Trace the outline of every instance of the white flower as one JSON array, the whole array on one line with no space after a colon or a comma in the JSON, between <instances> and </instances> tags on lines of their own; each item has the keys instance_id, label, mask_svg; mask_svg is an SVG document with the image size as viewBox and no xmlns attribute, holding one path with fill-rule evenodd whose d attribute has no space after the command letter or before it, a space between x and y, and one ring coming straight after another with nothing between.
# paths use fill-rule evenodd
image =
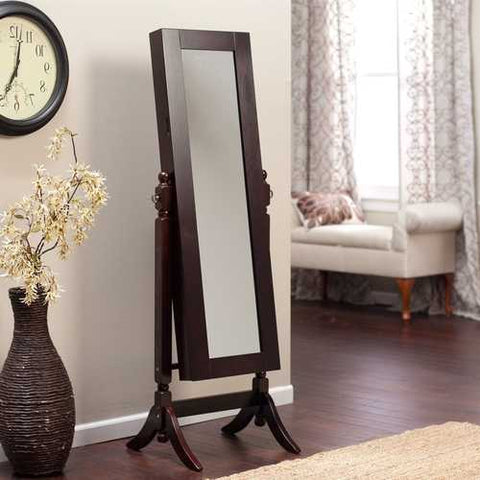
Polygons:
<instances>
[{"instance_id":1,"label":"white flower","mask_svg":"<svg viewBox=\"0 0 480 480\"><path fill-rule=\"evenodd\" d=\"M70 253L73 245L80 245L86 240L88 230L93 226L96 214L106 203L108 197L105 184L105 179L99 172L91 171L90 166L79 163L75 152L74 135L67 127L56 130L48 148L47 158L54 160L58 158L63 148L65 137L71 139L75 161L65 177L49 175L44 165L35 165L34 192L29 196L25 196L1 215L0 228L0 235L3 239L3 244L0 248L0 271L5 272L1 277L8 276L22 281L26 291L24 300L28 305L37 300L43 291L46 301L53 301L58 298L60 289L54 273L44 262L44 255L57 250L60 259L66 259Z\"/></svg>"},{"instance_id":2,"label":"white flower","mask_svg":"<svg viewBox=\"0 0 480 480\"><path fill-rule=\"evenodd\" d=\"M56 130L54 137L51 138L51 143L47 147L47 159L52 160L56 160L59 156L62 150L65 137L70 136L72 139L74 135L67 127L63 127Z\"/></svg>"}]
</instances>

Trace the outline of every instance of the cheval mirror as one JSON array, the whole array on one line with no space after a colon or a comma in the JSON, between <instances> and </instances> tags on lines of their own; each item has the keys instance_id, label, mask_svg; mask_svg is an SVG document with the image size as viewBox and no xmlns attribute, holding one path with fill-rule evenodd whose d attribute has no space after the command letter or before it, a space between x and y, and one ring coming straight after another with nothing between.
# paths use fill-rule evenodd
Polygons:
<instances>
[{"instance_id":1,"label":"cheval mirror","mask_svg":"<svg viewBox=\"0 0 480 480\"><path fill-rule=\"evenodd\" d=\"M186 443L176 417L240 408L240 413L222 431L231 436L247 426L253 418L258 426L268 425L278 442L288 451L298 454L300 450L283 425L268 390L267 371L278 370L280 366L269 244L269 217L267 211L271 194L261 162L249 33L161 29L150 34L161 163L160 182L155 195L155 204L158 211L155 232L155 379L158 386L153 407L141 432L127 444L130 449L139 450L156 437L163 442L170 441L177 454L187 467L197 471L203 468ZM169 388L173 369L178 369L181 380L195 381L250 373L255 374L252 390L248 391L173 402ZM172 304L174 313L178 363L172 363Z\"/></svg>"}]
</instances>

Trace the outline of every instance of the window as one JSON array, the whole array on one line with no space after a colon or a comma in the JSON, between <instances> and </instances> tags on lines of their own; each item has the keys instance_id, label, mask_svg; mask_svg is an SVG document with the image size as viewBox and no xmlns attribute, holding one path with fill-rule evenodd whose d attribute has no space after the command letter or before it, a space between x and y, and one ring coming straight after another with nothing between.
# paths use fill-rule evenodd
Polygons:
<instances>
[{"instance_id":1,"label":"window","mask_svg":"<svg viewBox=\"0 0 480 480\"><path fill-rule=\"evenodd\" d=\"M398 63L398 23L397 0L358 0L356 16L356 53L357 75L355 119L354 148L355 169L361 197L365 199L398 200L399 194L399 86Z\"/></svg>"}]
</instances>

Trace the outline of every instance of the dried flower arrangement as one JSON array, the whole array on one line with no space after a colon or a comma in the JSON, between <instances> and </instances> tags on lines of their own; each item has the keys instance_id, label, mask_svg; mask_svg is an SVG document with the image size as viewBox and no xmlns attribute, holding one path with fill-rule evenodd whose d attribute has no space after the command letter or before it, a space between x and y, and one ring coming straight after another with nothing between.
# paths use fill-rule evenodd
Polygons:
<instances>
[{"instance_id":1,"label":"dried flower arrangement","mask_svg":"<svg viewBox=\"0 0 480 480\"><path fill-rule=\"evenodd\" d=\"M50 175L43 165L35 165L34 192L13 205L1 215L0 233L3 243L0 247L0 271L5 272L3 276L8 276L23 282L26 293L24 302L29 305L39 298L40 292L44 292L47 301L56 300L59 295L59 286L54 272L44 262L45 255L56 250L60 259L65 260L71 251L73 245L79 246L86 240L88 231L93 225L96 214L106 203L108 197L104 178L100 172L91 170L90 166L79 162L77 156L74 133L67 128L57 129L48 147L47 160L54 161L59 158L66 140L70 140L72 148L74 160L65 177Z\"/></svg>"}]
</instances>

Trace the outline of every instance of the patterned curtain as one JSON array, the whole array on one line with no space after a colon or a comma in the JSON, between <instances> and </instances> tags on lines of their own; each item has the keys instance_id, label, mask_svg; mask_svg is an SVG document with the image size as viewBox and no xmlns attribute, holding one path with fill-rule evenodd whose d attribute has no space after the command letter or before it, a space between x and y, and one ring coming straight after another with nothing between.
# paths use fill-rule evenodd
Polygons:
<instances>
[{"instance_id":1,"label":"patterned curtain","mask_svg":"<svg viewBox=\"0 0 480 480\"><path fill-rule=\"evenodd\" d=\"M464 208L464 226L457 238L457 263L455 275L455 286L454 305L456 313L480 319L480 270L475 183L475 146L473 129L470 36L470 0L399 0L400 18L399 22L401 91L401 116L402 200L405 204L458 199ZM428 304L435 303L432 293L437 289L423 288L416 292L417 302Z\"/></svg>"},{"instance_id":2,"label":"patterned curtain","mask_svg":"<svg viewBox=\"0 0 480 480\"><path fill-rule=\"evenodd\" d=\"M347 191L358 201L352 154L352 135L355 81L354 70L354 0L292 0L292 81L294 138L292 176L292 191L315 191L332 192ZM297 298L321 298L321 273L311 270L296 270L292 276L292 294ZM336 297L341 296L336 288L332 290L337 290Z\"/></svg>"},{"instance_id":3,"label":"patterned curtain","mask_svg":"<svg viewBox=\"0 0 480 480\"><path fill-rule=\"evenodd\" d=\"M354 68L353 47L353 0L292 0L292 38L293 58L292 75L293 91L294 145L292 181L292 191L308 190L332 192L349 191L356 196L356 186L353 169L351 129L353 116Z\"/></svg>"}]
</instances>

